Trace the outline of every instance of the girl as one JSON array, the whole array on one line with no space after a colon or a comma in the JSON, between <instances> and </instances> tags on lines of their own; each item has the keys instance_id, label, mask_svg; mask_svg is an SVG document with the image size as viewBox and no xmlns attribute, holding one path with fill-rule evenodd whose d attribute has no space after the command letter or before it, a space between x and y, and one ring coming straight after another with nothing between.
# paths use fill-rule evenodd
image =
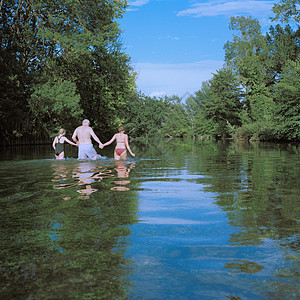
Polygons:
<instances>
[{"instance_id":1,"label":"girl","mask_svg":"<svg viewBox=\"0 0 300 300\"><path fill-rule=\"evenodd\" d=\"M59 135L55 137L52 145L55 151L55 155L56 159L60 160L64 159L64 143L65 141L72 145L76 146L78 145L74 143L65 137L65 134L66 132L62 127L59 131Z\"/></svg>"},{"instance_id":2,"label":"girl","mask_svg":"<svg viewBox=\"0 0 300 300\"><path fill-rule=\"evenodd\" d=\"M102 146L104 147L110 144L111 144L115 139L117 143L114 152L114 156L115 160L121 160L119 159L126 160L127 158L127 148L133 157L135 157L135 155L131 150L128 141L128 135L123 132L125 132L125 128L122 126L120 126L119 129L119 133L115 134L110 141L109 141Z\"/></svg>"}]
</instances>

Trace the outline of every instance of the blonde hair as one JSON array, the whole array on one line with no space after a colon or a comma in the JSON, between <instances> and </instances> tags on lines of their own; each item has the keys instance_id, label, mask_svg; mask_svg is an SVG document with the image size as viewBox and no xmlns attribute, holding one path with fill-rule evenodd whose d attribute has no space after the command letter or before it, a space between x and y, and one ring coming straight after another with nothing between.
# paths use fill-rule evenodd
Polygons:
<instances>
[{"instance_id":1,"label":"blonde hair","mask_svg":"<svg viewBox=\"0 0 300 300\"><path fill-rule=\"evenodd\" d=\"M64 135L66 133L65 129L61 128L59 131L59 134Z\"/></svg>"}]
</instances>

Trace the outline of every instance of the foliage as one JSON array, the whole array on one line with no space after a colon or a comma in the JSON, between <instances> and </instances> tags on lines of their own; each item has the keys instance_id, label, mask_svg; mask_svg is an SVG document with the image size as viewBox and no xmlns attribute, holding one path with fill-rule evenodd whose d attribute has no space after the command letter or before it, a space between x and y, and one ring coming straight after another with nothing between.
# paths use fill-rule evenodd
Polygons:
<instances>
[{"instance_id":1,"label":"foliage","mask_svg":"<svg viewBox=\"0 0 300 300\"><path fill-rule=\"evenodd\" d=\"M283 68L290 60L295 61L300 54L299 41L300 43L299 33L293 31L291 27L288 25L283 28L279 24L275 26L276 27L271 26L269 32L266 33L266 41L267 45L265 50L267 54L266 57L269 61L268 67L266 71L269 75L270 81L268 85L276 84L280 78Z\"/></svg>"},{"instance_id":2,"label":"foliage","mask_svg":"<svg viewBox=\"0 0 300 300\"><path fill-rule=\"evenodd\" d=\"M34 118L34 123L42 124L44 131L50 135L54 128L56 129L56 133L63 124L72 124L72 118L76 118L82 114L82 110L79 103L81 97L76 92L76 87L75 83L68 81L62 81L60 80L56 82L49 81L45 83L34 87L34 92L29 100L29 105L31 113Z\"/></svg>"},{"instance_id":3,"label":"foliage","mask_svg":"<svg viewBox=\"0 0 300 300\"><path fill-rule=\"evenodd\" d=\"M62 0L54 2L48 0L18 1L8 0L1 3L0 28L0 63L3 74L1 81L1 99L0 114L7 123L6 130L2 131L0 138L11 138L14 131L20 134L43 135L46 139L57 126L72 127L76 126L82 121L76 119L83 116L92 120L101 130L112 124L117 117L119 110L126 104L128 95L134 89L134 75L130 66L130 57L123 51L120 39L121 31L116 20L123 15L127 6L127 1L108 1L98 0L89 2ZM10 105L15 108L15 116L11 115L5 108ZM53 94L57 86L59 90L60 97ZM67 89L63 91L64 84ZM40 93L44 98L39 98ZM62 106L64 110L57 108Z\"/></svg>"},{"instance_id":4,"label":"foliage","mask_svg":"<svg viewBox=\"0 0 300 300\"><path fill-rule=\"evenodd\" d=\"M161 136L161 129L165 119L166 115L166 108L168 105L165 99L159 99L134 93L130 98L126 108L124 110L124 124L126 124L127 131L131 136L138 137L142 137Z\"/></svg>"},{"instance_id":5,"label":"foliage","mask_svg":"<svg viewBox=\"0 0 300 300\"><path fill-rule=\"evenodd\" d=\"M261 62L265 61L262 50L265 46L265 42L261 32L261 28L258 20L244 17L231 17L230 29L239 31L239 35L233 35L233 42L227 42L224 47L225 51L225 58L227 63L236 73L243 88L245 93L244 102L245 108L250 117L255 120L261 118L260 114L256 115L259 109L256 107L261 105L261 103L257 103L257 99L262 100L261 93L263 89L258 89L257 85L267 81L264 70L264 64Z\"/></svg>"},{"instance_id":6,"label":"foliage","mask_svg":"<svg viewBox=\"0 0 300 300\"><path fill-rule=\"evenodd\" d=\"M272 10L277 15L272 19L275 20L280 20L285 23L289 21L291 18L295 20L298 24L300 21L300 12L297 6L299 5L299 1L297 0L280 0L279 3L275 3Z\"/></svg>"},{"instance_id":7,"label":"foliage","mask_svg":"<svg viewBox=\"0 0 300 300\"><path fill-rule=\"evenodd\" d=\"M275 91L275 100L277 105L276 112L276 116L277 130L276 134L279 139L296 140L300 140L300 88L299 84L300 74L300 57L295 62L291 61L284 67L282 78L276 86Z\"/></svg>"},{"instance_id":8,"label":"foliage","mask_svg":"<svg viewBox=\"0 0 300 300\"><path fill-rule=\"evenodd\" d=\"M236 128L234 132L233 133L233 137L238 140L256 140L267 141L274 140L275 138L275 134L274 125L272 122L262 121L258 121L256 122L248 123L243 125L243 126Z\"/></svg>"},{"instance_id":9,"label":"foliage","mask_svg":"<svg viewBox=\"0 0 300 300\"><path fill-rule=\"evenodd\" d=\"M250 139L262 139L299 140L299 75L298 69L300 49L300 28L294 30L289 24L284 27L278 24L270 27L269 31L263 36L259 21L251 17L237 16L231 18L229 28L234 31L232 40L225 43L225 66L215 72L210 80L203 83L199 91L187 99L181 99L177 96L157 98L142 95L135 90L135 74L130 64L130 57L125 53L121 41L121 32L117 19L122 17L127 7L127 1L111 1L97 0L90 2L63 0L54 2L49 0L17 1L1 1L0 28L0 67L2 71L0 82L0 109L1 125L0 138L3 143L13 138L25 136L49 138L61 126L70 131L81 123L82 118L89 118L97 134L107 138L122 124L127 125L128 132L132 137L169 136L175 137L192 136L236 137ZM282 0L273 6L275 20L299 22L298 0Z\"/></svg>"},{"instance_id":10,"label":"foliage","mask_svg":"<svg viewBox=\"0 0 300 300\"><path fill-rule=\"evenodd\" d=\"M209 82L209 96L203 104L203 111L207 119L211 119L217 126L216 135L219 136L228 136L228 131L226 125L228 123L235 125L240 125L241 123L239 115L242 107L241 96L241 92L237 78L230 68L225 67L218 71Z\"/></svg>"},{"instance_id":11,"label":"foliage","mask_svg":"<svg viewBox=\"0 0 300 300\"><path fill-rule=\"evenodd\" d=\"M163 123L163 127L162 129L165 136L178 137L182 137L188 135L189 131L189 122L188 115L182 102L182 101L183 100L176 96L174 96L167 99L168 106L166 107L165 114L165 122Z\"/></svg>"}]
</instances>

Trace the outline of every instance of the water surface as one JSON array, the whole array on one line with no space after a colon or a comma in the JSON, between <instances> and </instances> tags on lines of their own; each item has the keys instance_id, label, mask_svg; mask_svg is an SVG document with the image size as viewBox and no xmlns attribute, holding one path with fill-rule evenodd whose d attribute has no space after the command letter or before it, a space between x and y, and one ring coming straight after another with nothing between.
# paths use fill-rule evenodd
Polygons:
<instances>
[{"instance_id":1,"label":"water surface","mask_svg":"<svg viewBox=\"0 0 300 300\"><path fill-rule=\"evenodd\" d=\"M300 152L298 146L255 143L242 143L171 139L167 140L154 140L147 144L132 142L131 147L137 156L125 162L115 162L112 158L112 148L97 152L107 157L96 161L77 161L75 147L66 147L67 160L63 161L54 161L51 146L4 148L0 152L1 258L1 299L299 299L299 188Z\"/></svg>"}]
</instances>

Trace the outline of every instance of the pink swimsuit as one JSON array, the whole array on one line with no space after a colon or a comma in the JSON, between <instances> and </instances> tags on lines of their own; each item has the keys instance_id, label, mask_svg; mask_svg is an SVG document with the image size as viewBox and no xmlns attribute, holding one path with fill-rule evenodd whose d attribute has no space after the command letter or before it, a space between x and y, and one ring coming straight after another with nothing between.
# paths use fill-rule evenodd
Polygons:
<instances>
[{"instance_id":1,"label":"pink swimsuit","mask_svg":"<svg viewBox=\"0 0 300 300\"><path fill-rule=\"evenodd\" d=\"M118 156L120 156L127 150L124 148L117 148L116 147L115 152Z\"/></svg>"}]
</instances>

